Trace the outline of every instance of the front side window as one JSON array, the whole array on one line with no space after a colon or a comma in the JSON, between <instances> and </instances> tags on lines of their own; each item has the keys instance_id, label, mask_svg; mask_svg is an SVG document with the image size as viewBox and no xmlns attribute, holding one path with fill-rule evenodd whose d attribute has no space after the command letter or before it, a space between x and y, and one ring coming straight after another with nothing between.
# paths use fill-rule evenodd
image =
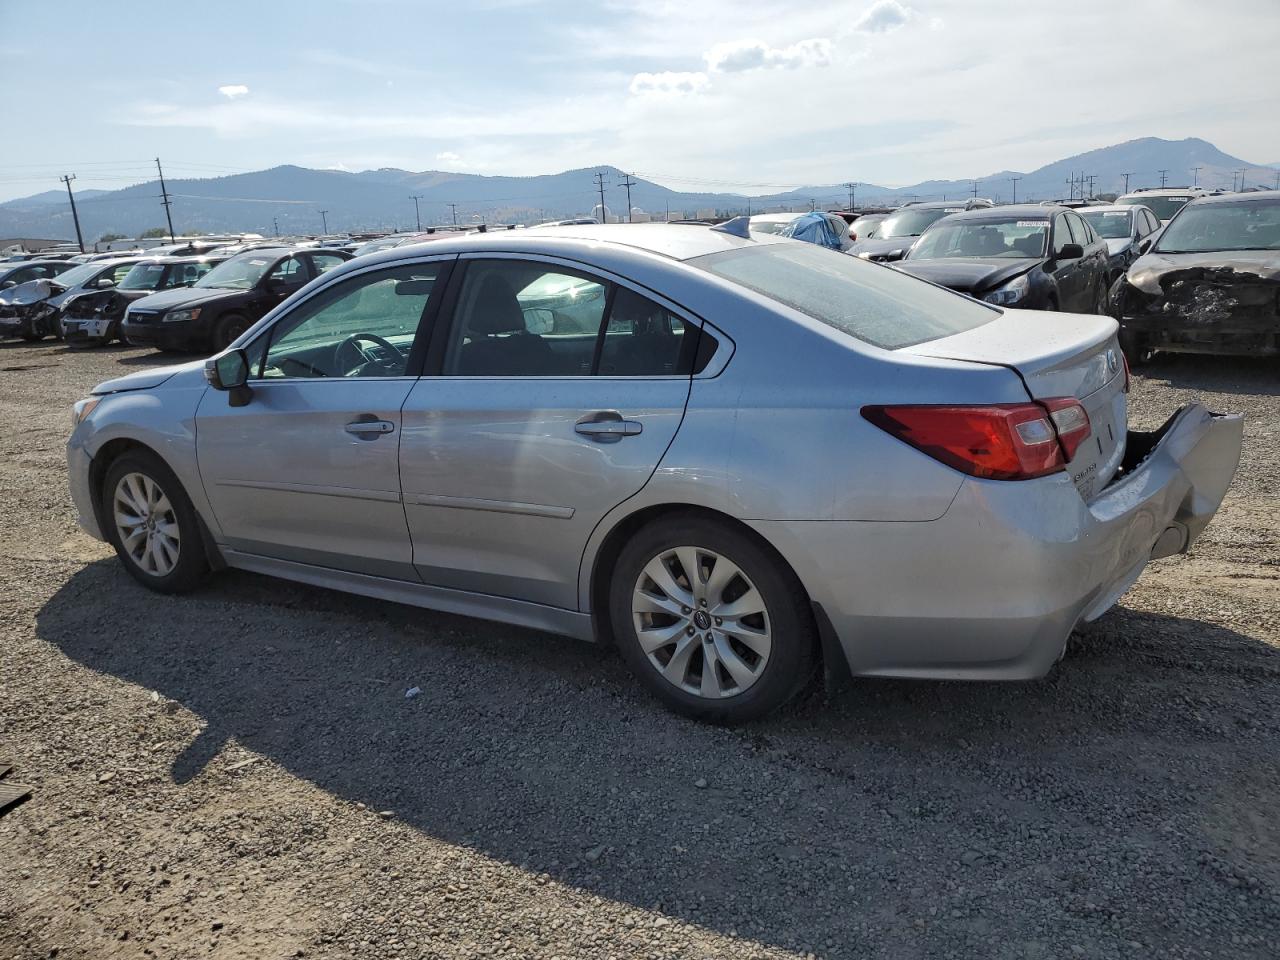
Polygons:
<instances>
[{"instance_id":1,"label":"front side window","mask_svg":"<svg viewBox=\"0 0 1280 960\"><path fill-rule=\"evenodd\" d=\"M437 263L402 266L353 277L310 299L280 319L250 350L250 369L260 366L259 376L264 379L286 378L369 377L403 376L416 335L442 267Z\"/></svg>"},{"instance_id":2,"label":"front side window","mask_svg":"<svg viewBox=\"0 0 1280 960\"><path fill-rule=\"evenodd\" d=\"M156 290L159 286L164 275L166 267L163 263L151 263L143 262L135 265L117 287L123 290Z\"/></svg>"},{"instance_id":3,"label":"front side window","mask_svg":"<svg viewBox=\"0 0 1280 960\"><path fill-rule=\"evenodd\" d=\"M688 263L795 310L863 342L889 350L909 346L976 328L997 318L1002 311L890 268L807 244L772 244L765 246L747 247L691 259Z\"/></svg>"},{"instance_id":4,"label":"front side window","mask_svg":"<svg viewBox=\"0 0 1280 960\"><path fill-rule=\"evenodd\" d=\"M277 265L271 272L269 276L270 281L286 285L301 285L306 280L306 274L302 261L295 257L290 257Z\"/></svg>"},{"instance_id":5,"label":"front side window","mask_svg":"<svg viewBox=\"0 0 1280 960\"><path fill-rule=\"evenodd\" d=\"M1060 256L1067 245L1078 242L1072 236L1067 218L1063 215L1054 220L1053 235L1053 252L1055 256Z\"/></svg>"}]
</instances>

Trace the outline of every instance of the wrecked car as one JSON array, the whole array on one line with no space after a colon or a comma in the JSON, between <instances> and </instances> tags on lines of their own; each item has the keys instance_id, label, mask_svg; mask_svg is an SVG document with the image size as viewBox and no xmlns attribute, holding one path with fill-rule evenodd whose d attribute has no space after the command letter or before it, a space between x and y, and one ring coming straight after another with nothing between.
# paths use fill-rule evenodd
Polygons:
<instances>
[{"instance_id":1,"label":"wrecked car","mask_svg":"<svg viewBox=\"0 0 1280 960\"><path fill-rule=\"evenodd\" d=\"M1145 361L1156 351L1245 355L1280 355L1280 190L1206 197L1187 203L1167 225L1148 253L1137 260L1111 290L1112 314L1121 322L1120 342L1132 364Z\"/></svg>"},{"instance_id":2,"label":"wrecked car","mask_svg":"<svg viewBox=\"0 0 1280 960\"><path fill-rule=\"evenodd\" d=\"M1109 289L1117 278L1143 253L1150 247L1162 226L1158 217L1150 209L1140 205L1101 205L1079 210L1080 216L1106 241L1108 256L1108 272L1107 285Z\"/></svg>"},{"instance_id":3,"label":"wrecked car","mask_svg":"<svg viewBox=\"0 0 1280 960\"><path fill-rule=\"evenodd\" d=\"M989 199L971 198L967 200L919 202L909 203L886 216L877 227L874 238L859 234L859 239L848 248L847 253L862 259L884 262L902 259L915 241L926 229L938 220L948 215L994 206Z\"/></svg>"},{"instance_id":4,"label":"wrecked car","mask_svg":"<svg viewBox=\"0 0 1280 960\"><path fill-rule=\"evenodd\" d=\"M60 318L63 339L71 346L102 346L120 337L120 324L130 303L155 292L190 286L225 259L219 256L190 256L186 257L151 257L134 261L134 265L113 288L77 295L63 305Z\"/></svg>"},{"instance_id":5,"label":"wrecked car","mask_svg":"<svg viewBox=\"0 0 1280 960\"><path fill-rule=\"evenodd\" d=\"M63 309L77 297L114 288L138 261L137 257L83 263L55 276L27 281L8 290L0 298L0 337L20 337L29 341L37 341L47 336L62 337L61 318Z\"/></svg>"},{"instance_id":6,"label":"wrecked car","mask_svg":"<svg viewBox=\"0 0 1280 960\"><path fill-rule=\"evenodd\" d=\"M1107 300L1107 245L1077 213L1058 206L1012 205L951 215L930 226L896 267L904 272L999 306L1093 314L1104 313Z\"/></svg>"}]
</instances>

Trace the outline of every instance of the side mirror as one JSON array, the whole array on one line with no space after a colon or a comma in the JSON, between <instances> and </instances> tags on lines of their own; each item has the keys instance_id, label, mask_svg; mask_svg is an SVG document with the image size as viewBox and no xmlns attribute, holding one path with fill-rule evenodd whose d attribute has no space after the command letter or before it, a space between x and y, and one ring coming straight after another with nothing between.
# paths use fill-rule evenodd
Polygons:
<instances>
[{"instance_id":1,"label":"side mirror","mask_svg":"<svg viewBox=\"0 0 1280 960\"><path fill-rule=\"evenodd\" d=\"M229 392L229 405L235 407L247 405L252 395L252 390L247 384L249 369L247 355L243 349L231 349L205 361L205 379L214 389Z\"/></svg>"},{"instance_id":2,"label":"side mirror","mask_svg":"<svg viewBox=\"0 0 1280 960\"><path fill-rule=\"evenodd\" d=\"M10 280L0 284L0 289L8 289L14 287L17 282Z\"/></svg>"},{"instance_id":3,"label":"side mirror","mask_svg":"<svg viewBox=\"0 0 1280 960\"><path fill-rule=\"evenodd\" d=\"M1152 238L1149 236L1139 241L1137 248L1140 254L1145 254L1150 248L1152 244Z\"/></svg>"},{"instance_id":4,"label":"side mirror","mask_svg":"<svg viewBox=\"0 0 1280 960\"><path fill-rule=\"evenodd\" d=\"M1080 244L1074 243L1068 243L1063 246L1056 256L1057 260L1072 260L1084 258L1084 249Z\"/></svg>"},{"instance_id":5,"label":"side mirror","mask_svg":"<svg viewBox=\"0 0 1280 960\"><path fill-rule=\"evenodd\" d=\"M116 285L114 280L110 277L103 277L98 280L96 286L100 289L107 289L112 288Z\"/></svg>"}]
</instances>

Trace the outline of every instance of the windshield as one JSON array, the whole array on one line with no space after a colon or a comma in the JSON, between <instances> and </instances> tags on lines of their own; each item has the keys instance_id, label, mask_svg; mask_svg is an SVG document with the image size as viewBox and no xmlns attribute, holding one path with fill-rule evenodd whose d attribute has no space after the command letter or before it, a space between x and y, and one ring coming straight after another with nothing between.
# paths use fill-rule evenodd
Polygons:
<instances>
[{"instance_id":1,"label":"windshield","mask_svg":"<svg viewBox=\"0 0 1280 960\"><path fill-rule=\"evenodd\" d=\"M1149 207L1161 221L1168 221L1188 202L1194 198L1188 195L1180 195L1178 196L1144 196L1129 198L1121 198L1115 202L1119 205L1141 205Z\"/></svg>"},{"instance_id":2,"label":"windshield","mask_svg":"<svg viewBox=\"0 0 1280 960\"><path fill-rule=\"evenodd\" d=\"M994 320L1000 311L893 269L807 244L771 244L693 258L689 263L796 310L835 329L880 348L895 349L962 332Z\"/></svg>"},{"instance_id":3,"label":"windshield","mask_svg":"<svg viewBox=\"0 0 1280 960\"><path fill-rule=\"evenodd\" d=\"M251 253L246 253L232 258L219 265L200 278L194 285L201 288L210 287L244 289L253 288L274 262L272 258Z\"/></svg>"},{"instance_id":4,"label":"windshield","mask_svg":"<svg viewBox=\"0 0 1280 960\"><path fill-rule=\"evenodd\" d=\"M952 213L963 212L963 205L952 208L906 209L890 215L883 220L877 230L877 239L888 239L917 236L923 233L925 229L941 218Z\"/></svg>"},{"instance_id":5,"label":"windshield","mask_svg":"<svg viewBox=\"0 0 1280 960\"><path fill-rule=\"evenodd\" d=\"M1233 202L1186 207L1164 230L1155 248L1160 253L1189 253L1250 250L1280 250L1280 200Z\"/></svg>"},{"instance_id":6,"label":"windshield","mask_svg":"<svg viewBox=\"0 0 1280 960\"><path fill-rule=\"evenodd\" d=\"M163 277L166 265L162 263L143 263L136 264L119 284L117 289L126 290L154 290L158 288Z\"/></svg>"},{"instance_id":7,"label":"windshield","mask_svg":"<svg viewBox=\"0 0 1280 960\"><path fill-rule=\"evenodd\" d=\"M1049 219L977 220L964 220L938 223L927 231L908 253L907 258L913 260L948 258L1023 258L1043 256L1049 227Z\"/></svg>"},{"instance_id":8,"label":"windshield","mask_svg":"<svg viewBox=\"0 0 1280 960\"><path fill-rule=\"evenodd\" d=\"M1093 212L1079 211L1081 215L1103 239L1127 239L1132 236L1131 211L1103 211Z\"/></svg>"},{"instance_id":9,"label":"windshield","mask_svg":"<svg viewBox=\"0 0 1280 960\"><path fill-rule=\"evenodd\" d=\"M878 238L881 224L885 218L876 216L860 217L850 227L850 232L856 235L859 240Z\"/></svg>"},{"instance_id":10,"label":"windshield","mask_svg":"<svg viewBox=\"0 0 1280 960\"><path fill-rule=\"evenodd\" d=\"M103 269L101 265L96 263L88 263L73 268L57 276L55 281L58 285L69 288L91 279Z\"/></svg>"},{"instance_id":11,"label":"windshield","mask_svg":"<svg viewBox=\"0 0 1280 960\"><path fill-rule=\"evenodd\" d=\"M750 223L749 228L751 232L776 235L789 226L792 221L760 221Z\"/></svg>"}]
</instances>

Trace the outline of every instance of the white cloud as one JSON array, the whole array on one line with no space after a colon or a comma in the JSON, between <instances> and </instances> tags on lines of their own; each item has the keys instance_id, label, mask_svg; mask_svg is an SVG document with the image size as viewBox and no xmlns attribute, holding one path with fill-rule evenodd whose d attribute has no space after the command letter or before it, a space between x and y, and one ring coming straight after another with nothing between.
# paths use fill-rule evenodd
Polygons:
<instances>
[{"instance_id":1,"label":"white cloud","mask_svg":"<svg viewBox=\"0 0 1280 960\"><path fill-rule=\"evenodd\" d=\"M249 93L249 89L246 85L238 84L232 85L224 85L217 88L219 93L231 100L244 96Z\"/></svg>"},{"instance_id":2,"label":"white cloud","mask_svg":"<svg viewBox=\"0 0 1280 960\"><path fill-rule=\"evenodd\" d=\"M827 66L831 60L831 42L823 37L803 40L784 48L774 48L760 40L746 40L717 44L704 54L709 69L714 72L737 72L765 68L780 68L791 69L808 66Z\"/></svg>"},{"instance_id":3,"label":"white cloud","mask_svg":"<svg viewBox=\"0 0 1280 960\"><path fill-rule=\"evenodd\" d=\"M917 15L915 10L895 0L877 0L862 17L855 22L853 29L858 32L875 33L888 33L900 28Z\"/></svg>"},{"instance_id":4,"label":"white cloud","mask_svg":"<svg viewBox=\"0 0 1280 960\"><path fill-rule=\"evenodd\" d=\"M444 151L436 154L435 158L437 162L456 165L461 165L464 159L456 153L449 151Z\"/></svg>"},{"instance_id":5,"label":"white cloud","mask_svg":"<svg viewBox=\"0 0 1280 960\"><path fill-rule=\"evenodd\" d=\"M633 95L646 96L680 96L697 93L706 87L709 81L705 73L699 72L681 72L668 71L659 73L642 72L635 75L630 84L630 91Z\"/></svg>"}]
</instances>

